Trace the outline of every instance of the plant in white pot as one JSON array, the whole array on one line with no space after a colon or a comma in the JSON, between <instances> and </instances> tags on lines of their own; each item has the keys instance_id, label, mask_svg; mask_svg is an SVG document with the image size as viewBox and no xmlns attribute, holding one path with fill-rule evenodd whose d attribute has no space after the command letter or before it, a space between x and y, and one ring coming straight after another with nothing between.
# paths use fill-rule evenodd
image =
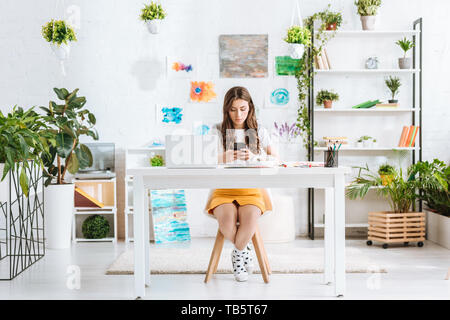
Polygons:
<instances>
[{"instance_id":1,"label":"plant in white pot","mask_svg":"<svg viewBox=\"0 0 450 320\"><path fill-rule=\"evenodd\" d=\"M74 184L65 181L65 176L67 172L74 174L81 168L92 166L92 155L88 147L80 142L80 136L87 135L98 141L98 135L94 127L96 120L95 116L87 110L83 108L86 102L85 97L77 97L78 88L71 92L63 88L54 88L55 93L62 102L60 105L50 100L48 107L39 107L46 112L44 119L48 126L47 134L52 135L49 139L49 154L43 157L44 164L47 170L43 171L46 177L45 186L45 200L46 232L47 244L49 248L70 248L72 216L74 207Z\"/></svg>"},{"instance_id":2,"label":"plant in white pot","mask_svg":"<svg viewBox=\"0 0 450 320\"><path fill-rule=\"evenodd\" d=\"M71 42L77 40L73 28L68 25L68 23L63 20L52 20L45 24L42 28L42 34L45 40L50 43L51 48L57 57L61 60L66 60L69 56L70 52Z\"/></svg>"},{"instance_id":3,"label":"plant in white pot","mask_svg":"<svg viewBox=\"0 0 450 320\"><path fill-rule=\"evenodd\" d=\"M312 43L311 40L311 33L309 29L305 27L294 25L289 28L287 32L287 37L283 40L288 43L289 47L289 53L292 59L301 59L305 51L305 48L310 47Z\"/></svg>"},{"instance_id":4,"label":"plant in white pot","mask_svg":"<svg viewBox=\"0 0 450 320\"><path fill-rule=\"evenodd\" d=\"M354 2L357 7L357 10L361 20L363 30L375 30L375 25L377 12L382 3L381 0L358 0Z\"/></svg>"},{"instance_id":5,"label":"plant in white pot","mask_svg":"<svg viewBox=\"0 0 450 320\"><path fill-rule=\"evenodd\" d=\"M146 5L145 6L141 11L141 13L140 18L145 22L150 33L154 34L158 34L160 30L161 21L166 17L166 13L160 4L152 1L150 4Z\"/></svg>"},{"instance_id":6,"label":"plant in white pot","mask_svg":"<svg viewBox=\"0 0 450 320\"><path fill-rule=\"evenodd\" d=\"M414 173L421 175L419 181L420 199L424 201L427 207L426 211L427 215L427 239L447 248L450 249L450 192L449 188L450 184L450 166L435 158L432 162L425 161L417 163L414 167Z\"/></svg>"},{"instance_id":7,"label":"plant in white pot","mask_svg":"<svg viewBox=\"0 0 450 320\"><path fill-rule=\"evenodd\" d=\"M411 69L412 65L412 58L408 57L408 59L406 56L407 52L414 47L414 43L406 38L397 41L396 43L404 52L404 56L401 58L399 58L399 68L402 69Z\"/></svg>"}]
</instances>

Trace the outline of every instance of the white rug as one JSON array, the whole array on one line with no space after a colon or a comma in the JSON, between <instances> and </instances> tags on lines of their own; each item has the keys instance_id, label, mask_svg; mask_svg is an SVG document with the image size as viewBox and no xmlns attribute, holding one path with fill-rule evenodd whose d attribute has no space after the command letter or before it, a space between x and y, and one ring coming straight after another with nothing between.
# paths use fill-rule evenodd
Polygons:
<instances>
[{"instance_id":1,"label":"white rug","mask_svg":"<svg viewBox=\"0 0 450 320\"><path fill-rule=\"evenodd\" d=\"M213 246L211 242L211 246L205 246L191 245L176 247L164 245L160 246L152 244L150 248L150 268L152 274L205 274L208 266L211 252ZM287 244L273 244L265 246L273 273L323 273L323 261L324 257L323 248L312 248L295 246ZM364 273L379 272L383 273L387 272L384 267L373 261L358 248L346 248L346 273ZM111 275L133 274L134 262L133 249L128 249L119 256L106 271L106 274ZM224 246L218 267L217 273L232 273L230 254L231 252L231 246ZM258 262L255 255L255 272L260 273Z\"/></svg>"}]
</instances>

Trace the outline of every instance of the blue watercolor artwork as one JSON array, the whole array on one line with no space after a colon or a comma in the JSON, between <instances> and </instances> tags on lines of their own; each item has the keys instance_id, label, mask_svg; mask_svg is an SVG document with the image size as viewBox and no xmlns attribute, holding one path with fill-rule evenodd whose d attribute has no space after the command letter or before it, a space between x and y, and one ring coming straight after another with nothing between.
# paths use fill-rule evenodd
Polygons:
<instances>
[{"instance_id":1,"label":"blue watercolor artwork","mask_svg":"<svg viewBox=\"0 0 450 320\"><path fill-rule=\"evenodd\" d=\"M167 107L163 107L161 110L163 117L161 121L164 123L170 123L179 124L181 123L183 114L181 113L183 109L179 107L175 107L171 108Z\"/></svg>"},{"instance_id":2,"label":"blue watercolor artwork","mask_svg":"<svg viewBox=\"0 0 450 320\"><path fill-rule=\"evenodd\" d=\"M275 105L281 106L286 105L289 101L290 99L288 90L284 88L279 88L272 91L270 98L271 103Z\"/></svg>"},{"instance_id":3,"label":"blue watercolor artwork","mask_svg":"<svg viewBox=\"0 0 450 320\"><path fill-rule=\"evenodd\" d=\"M194 134L197 135L207 135L210 131L210 127L208 125L203 124L196 126L194 129Z\"/></svg>"},{"instance_id":4,"label":"blue watercolor artwork","mask_svg":"<svg viewBox=\"0 0 450 320\"><path fill-rule=\"evenodd\" d=\"M187 219L186 199L184 190L151 190L151 202L154 227L155 243L160 244L165 243L190 241L190 231Z\"/></svg>"}]
</instances>

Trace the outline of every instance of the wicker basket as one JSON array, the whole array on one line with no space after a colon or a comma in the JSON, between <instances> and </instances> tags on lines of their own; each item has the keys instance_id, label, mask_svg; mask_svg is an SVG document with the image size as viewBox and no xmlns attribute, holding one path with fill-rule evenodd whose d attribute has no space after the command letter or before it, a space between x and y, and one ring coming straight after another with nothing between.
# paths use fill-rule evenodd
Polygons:
<instances>
[{"instance_id":1,"label":"wicker basket","mask_svg":"<svg viewBox=\"0 0 450 320\"><path fill-rule=\"evenodd\" d=\"M383 248L387 248L389 243L403 243L406 245L410 242L418 242L418 246L422 248L425 237L425 212L394 213L392 212L370 212L369 215L368 239L367 244L371 245L373 241L378 241L383 243Z\"/></svg>"}]
</instances>

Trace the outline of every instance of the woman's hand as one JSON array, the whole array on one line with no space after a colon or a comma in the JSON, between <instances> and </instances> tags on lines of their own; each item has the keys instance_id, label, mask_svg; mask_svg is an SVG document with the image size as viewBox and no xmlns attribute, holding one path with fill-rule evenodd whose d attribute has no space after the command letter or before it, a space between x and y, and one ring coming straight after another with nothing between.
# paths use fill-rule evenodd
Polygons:
<instances>
[{"instance_id":1,"label":"woman's hand","mask_svg":"<svg viewBox=\"0 0 450 320\"><path fill-rule=\"evenodd\" d=\"M243 160L247 160L251 159L254 155L249 149L242 149L238 151L237 152L237 159Z\"/></svg>"},{"instance_id":2,"label":"woman's hand","mask_svg":"<svg viewBox=\"0 0 450 320\"><path fill-rule=\"evenodd\" d=\"M229 150L223 153L223 159L224 163L232 162L233 161L237 159L237 155L238 151L233 150Z\"/></svg>"}]
</instances>

